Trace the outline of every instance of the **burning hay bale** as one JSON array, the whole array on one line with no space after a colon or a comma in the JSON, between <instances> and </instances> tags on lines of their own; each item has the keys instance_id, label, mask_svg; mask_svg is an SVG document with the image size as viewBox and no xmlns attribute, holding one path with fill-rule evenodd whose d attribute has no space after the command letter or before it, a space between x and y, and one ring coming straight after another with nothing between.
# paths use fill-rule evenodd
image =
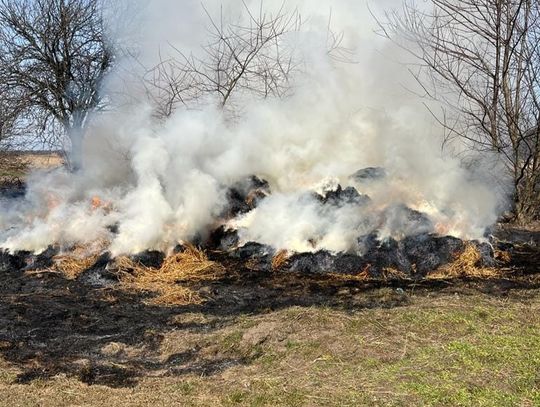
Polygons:
<instances>
[{"instance_id":1,"label":"burning hay bale","mask_svg":"<svg viewBox=\"0 0 540 407\"><path fill-rule=\"evenodd\" d=\"M501 273L499 270L493 267L488 267L483 264L485 256L483 255L479 246L471 242L467 242L463 251L450 263L442 266L432 273L429 273L427 277L431 279L443 279L461 277L488 278L500 277Z\"/></svg>"},{"instance_id":2,"label":"burning hay bale","mask_svg":"<svg viewBox=\"0 0 540 407\"><path fill-rule=\"evenodd\" d=\"M271 271L274 258L276 254L276 250L270 246L254 242L249 242L241 246L230 252L229 256L240 261L249 269L257 271Z\"/></svg>"},{"instance_id":3,"label":"burning hay bale","mask_svg":"<svg viewBox=\"0 0 540 407\"><path fill-rule=\"evenodd\" d=\"M392 236L401 239L407 236L411 236L413 237L430 233L434 230L434 225L427 215L418 211L412 209L402 204L393 205L385 209L381 215L383 234Z\"/></svg>"},{"instance_id":4,"label":"burning hay bale","mask_svg":"<svg viewBox=\"0 0 540 407\"><path fill-rule=\"evenodd\" d=\"M454 258L456 253L460 253L464 248L464 242L460 239L449 236L440 236L429 234L421 234L414 236L408 236L400 241L400 248L411 265L409 269L420 277L425 276L427 273L437 269L443 265L451 262Z\"/></svg>"},{"instance_id":5,"label":"burning hay bale","mask_svg":"<svg viewBox=\"0 0 540 407\"><path fill-rule=\"evenodd\" d=\"M227 205L222 217L229 219L241 214L245 214L257 206L260 202L262 200L270 194L270 187L268 182L254 175L234 184L227 192Z\"/></svg>"},{"instance_id":6,"label":"burning hay bale","mask_svg":"<svg viewBox=\"0 0 540 407\"><path fill-rule=\"evenodd\" d=\"M337 274L347 274L354 275L359 273L364 269L366 262L360 256L344 254L335 254L322 250L314 253L298 253L290 257L285 271L304 274L324 274L328 273Z\"/></svg>"},{"instance_id":7,"label":"burning hay bale","mask_svg":"<svg viewBox=\"0 0 540 407\"><path fill-rule=\"evenodd\" d=\"M60 272L69 280L74 280L78 278L81 274L92 267L96 262L99 256L98 254L84 257L78 257L72 254L62 255L55 256L54 261L54 269Z\"/></svg>"},{"instance_id":8,"label":"burning hay bale","mask_svg":"<svg viewBox=\"0 0 540 407\"><path fill-rule=\"evenodd\" d=\"M369 196L361 194L354 187L350 186L343 189L341 185L337 185L337 189L333 190L326 191L325 195L322 198L322 203L336 206L351 205L365 206L371 202Z\"/></svg>"},{"instance_id":9,"label":"burning hay bale","mask_svg":"<svg viewBox=\"0 0 540 407\"><path fill-rule=\"evenodd\" d=\"M136 264L143 265L141 266L152 268L160 268L164 261L166 256L163 252L154 250L148 250L129 257Z\"/></svg>"},{"instance_id":10,"label":"burning hay bale","mask_svg":"<svg viewBox=\"0 0 540 407\"><path fill-rule=\"evenodd\" d=\"M23 255L24 257L25 266L21 269L24 271L45 270L53 266L54 261L54 257L58 254L59 250L58 246L49 246L47 249L37 254L33 253L23 252L18 253L15 255Z\"/></svg>"},{"instance_id":11,"label":"burning hay bale","mask_svg":"<svg viewBox=\"0 0 540 407\"><path fill-rule=\"evenodd\" d=\"M199 281L207 281L216 279L223 275L224 270L222 266L208 259L204 252L192 246L187 246L185 250L174 254L164 259L159 268L149 267L135 261L128 257L117 258L114 263L118 271L120 284L127 289L142 292L152 292L158 295L151 300L152 304L169 305L179 305L199 303L204 300L194 291L178 283L187 281L191 283Z\"/></svg>"},{"instance_id":12,"label":"burning hay bale","mask_svg":"<svg viewBox=\"0 0 540 407\"><path fill-rule=\"evenodd\" d=\"M23 269L26 265L26 258L31 253L23 251L18 251L14 253L11 253L7 250L0 250L0 272L6 272L17 271Z\"/></svg>"},{"instance_id":13,"label":"burning hay bale","mask_svg":"<svg viewBox=\"0 0 540 407\"><path fill-rule=\"evenodd\" d=\"M210 249L224 251L228 251L233 249L237 247L240 241L239 235L237 230L231 229L225 226L226 225L221 225L211 233L205 245Z\"/></svg>"},{"instance_id":14,"label":"burning hay bale","mask_svg":"<svg viewBox=\"0 0 540 407\"><path fill-rule=\"evenodd\" d=\"M397 279L423 279L435 270L444 270L451 265L455 275L490 274L497 262L489 245L476 242L465 242L457 238L427 234L406 237L400 240L389 238L378 240L375 233L364 237L363 253L335 253L325 250L295 254L285 250L276 251L270 247L252 242L229 252L229 256L240 261L250 269L254 270L287 272L303 274L327 274L355 276L369 274L369 278L386 280ZM455 272L461 265L464 271L460 274ZM475 254L473 266L470 262L472 252Z\"/></svg>"}]
</instances>

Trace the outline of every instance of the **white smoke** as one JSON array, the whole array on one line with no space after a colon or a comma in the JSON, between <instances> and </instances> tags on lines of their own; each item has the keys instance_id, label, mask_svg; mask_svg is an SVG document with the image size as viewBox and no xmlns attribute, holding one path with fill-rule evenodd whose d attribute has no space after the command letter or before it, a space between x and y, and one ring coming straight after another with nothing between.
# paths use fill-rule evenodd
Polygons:
<instances>
[{"instance_id":1,"label":"white smoke","mask_svg":"<svg viewBox=\"0 0 540 407\"><path fill-rule=\"evenodd\" d=\"M426 213L442 232L468 238L478 238L496 219L500 201L487 180L464 169L459 160L440 151L440 132L418 100L404 88L412 86L406 69L397 62L399 51L373 33L375 23L365 3L351 0L287 1L286 10L297 7L304 20L301 31L287 38L305 68L293 76L291 94L284 98L258 99L240 92L233 101L237 117L234 121L211 98L198 102L196 109L180 108L164 122L157 122L152 115L153 107L136 80L145 70L128 62L121 64L106 84L114 105L110 113L96 116L85 142L84 171L75 175L61 171L32 177L25 201L2 207L0 247L40 251L50 244L88 244L97 239L110 240L112 254L132 253L147 249L168 249L180 241L195 239L217 224L226 204L227 187L253 173L269 181L273 193L249 214L228 222L239 229L241 238L292 250L309 251L323 248L335 251L355 250L357 238L377 228L383 237L414 233L396 217L380 218L384 210L403 204ZM198 54L207 40L208 14L232 21L244 21L248 17L244 5L238 1L206 1L203 8L198 0L156 0L147 5L138 4L135 23L119 34L137 43L140 66L153 66L175 49ZM361 207L350 205L325 208L307 193L329 177L344 186L353 185L371 197L371 204ZM336 63L326 52L329 18L334 31L344 33L343 47L354 51L350 63ZM369 166L385 167L387 178L379 182L356 184L348 177L357 170ZM263 1L264 10L279 10L283 1ZM375 13L400 2L388 0L371 7ZM250 10L259 10L260 2L247 1ZM102 204L91 206L96 196ZM118 233L111 232L113 224L118 227Z\"/></svg>"}]
</instances>

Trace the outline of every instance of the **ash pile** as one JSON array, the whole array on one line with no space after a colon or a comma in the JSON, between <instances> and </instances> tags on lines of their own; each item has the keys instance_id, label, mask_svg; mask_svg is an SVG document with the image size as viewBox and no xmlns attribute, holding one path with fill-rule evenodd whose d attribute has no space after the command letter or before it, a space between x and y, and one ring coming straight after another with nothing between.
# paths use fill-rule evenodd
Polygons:
<instances>
[{"instance_id":1,"label":"ash pile","mask_svg":"<svg viewBox=\"0 0 540 407\"><path fill-rule=\"evenodd\" d=\"M309 237L304 244L309 250L286 250L244 238L237 220L248 217L272 194L270 183L256 176L250 176L229 188L227 194L227 204L221 214L219 223L204 236L200 236L192 243L205 251L210 259L238 269L258 271L310 274L339 274L380 279L397 278L420 279L441 268L453 263L468 251L474 252L471 266L482 268L491 268L500 264L495 253L501 244L507 250L511 245L493 241L465 241L458 238L435 233L435 227L428 215L400 204L385 207L366 219L365 231L354 238L354 245L347 251L333 251L322 249L318 246L320 236ZM351 183L357 187L334 184L320 190L307 192L303 198L323 214L337 210L371 212L372 198L360 192L362 185L370 183L384 182L386 174L383 168L365 168L351 175ZM0 271L45 269L52 266L60 250L56 247L51 247L42 253L18 252L14 253L0 252ZM108 252L102 252L88 268L90 272L84 275L94 280L95 285L101 285L114 280L114 261ZM166 257L165 252L147 251L130 257L136 263L158 269ZM183 247L179 245L174 251L182 251Z\"/></svg>"},{"instance_id":2,"label":"ash pile","mask_svg":"<svg viewBox=\"0 0 540 407\"><path fill-rule=\"evenodd\" d=\"M474 267L488 268L500 265L496 255L498 244L488 238L483 241L467 241L454 237L435 233L435 227L428 215L401 204L387 206L375 216L366 220L368 233L358 235L351 250L336 252L317 248L317 236L307 240L314 250L297 252L280 249L259 242L242 240L242 233L234 227L235 222L225 222L214 230L207 238L201 241L202 245L217 258L225 257L253 270L266 271L278 271L295 273L361 275L376 279L388 277L389 271L396 278L423 279L430 273L454 262L468 250L475 251ZM223 216L225 220L246 216L271 194L269 183L253 175L229 190L229 204ZM371 204L371 199L368 195L361 193L358 187L335 185L320 191L308 193L305 198L316 203L321 213L337 208L355 210L363 210ZM384 168L370 167L358 171L350 177L356 186L372 183L384 182L386 175Z\"/></svg>"}]
</instances>

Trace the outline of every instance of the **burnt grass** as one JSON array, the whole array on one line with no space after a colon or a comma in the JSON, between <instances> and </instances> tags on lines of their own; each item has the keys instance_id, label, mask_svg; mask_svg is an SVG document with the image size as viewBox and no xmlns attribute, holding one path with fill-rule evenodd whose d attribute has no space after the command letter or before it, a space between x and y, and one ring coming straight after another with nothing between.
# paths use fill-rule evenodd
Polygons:
<instances>
[{"instance_id":1,"label":"burnt grass","mask_svg":"<svg viewBox=\"0 0 540 407\"><path fill-rule=\"evenodd\" d=\"M449 280L417 280L379 279L365 281L325 274L286 273L249 269L242 261L216 253L209 253L230 271L215 281L186 284L204 298L204 303L178 306L161 306L148 304L148 295L126 292L113 283L100 287L92 284L85 272L75 280L67 280L61 274L40 270L26 270L23 264L14 264L0 274L0 350L3 360L18 371L13 383L23 384L63 375L77 379L84 383L118 387L135 386L143 377L182 376L193 374L200 376L212 376L235 366L249 364L259 354L231 352L225 348L213 348L205 341L163 358L159 350L167 333L173 331L180 335L212 337L213 333L233 324L237 317L262 315L290 307L322 306L352 312L370 308L391 308L405 306L409 303L409 294L433 298L450 293L479 293L502 298L511 296L520 291L540 288L540 250L537 245L517 245L503 277L487 279L461 278ZM109 343L120 343L140 350L134 353L102 351ZM539 239L540 233L528 232L527 239ZM195 314L205 316L198 319L190 318Z\"/></svg>"}]
</instances>

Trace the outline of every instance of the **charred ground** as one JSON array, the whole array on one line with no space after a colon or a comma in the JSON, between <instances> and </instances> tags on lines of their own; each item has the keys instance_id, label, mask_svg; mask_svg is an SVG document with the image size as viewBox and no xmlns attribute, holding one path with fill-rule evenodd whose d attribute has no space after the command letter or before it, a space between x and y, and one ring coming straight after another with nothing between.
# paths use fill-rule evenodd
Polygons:
<instances>
[{"instance_id":1,"label":"charred ground","mask_svg":"<svg viewBox=\"0 0 540 407\"><path fill-rule=\"evenodd\" d=\"M114 283L114 272L109 272L110 284L97 286L88 273L96 273L93 266L72 281L44 267L46 263L33 263L42 267L13 267L3 270L0 277L1 352L4 360L19 371L13 383L25 383L62 374L75 377L86 383L113 386L134 386L142 376L181 376L189 374L213 375L236 365L248 364L261 355L232 353L222 349L214 349L213 343L203 341L163 360L159 350L166 332L211 338L214 332L224 329L241 316L263 315L294 307L325 307L352 313L366 309L410 306L412 296L423 299L443 297L451 293L462 293L466 295L487 295L499 298L509 298L523 290L533 290L540 287L540 252L536 246L522 245L514 250L513 260L499 277L486 279L468 278L426 280L395 278L361 280L336 274L286 272L250 269L235 259L213 256L221 260L228 272L210 281L181 282L203 298L202 303L171 306L150 305L147 300L153 293L132 294ZM139 349L132 355L119 353L103 354L103 348L112 342ZM539 233L529 232L528 238L537 240ZM201 321L190 320L194 315L201 317Z\"/></svg>"}]
</instances>

